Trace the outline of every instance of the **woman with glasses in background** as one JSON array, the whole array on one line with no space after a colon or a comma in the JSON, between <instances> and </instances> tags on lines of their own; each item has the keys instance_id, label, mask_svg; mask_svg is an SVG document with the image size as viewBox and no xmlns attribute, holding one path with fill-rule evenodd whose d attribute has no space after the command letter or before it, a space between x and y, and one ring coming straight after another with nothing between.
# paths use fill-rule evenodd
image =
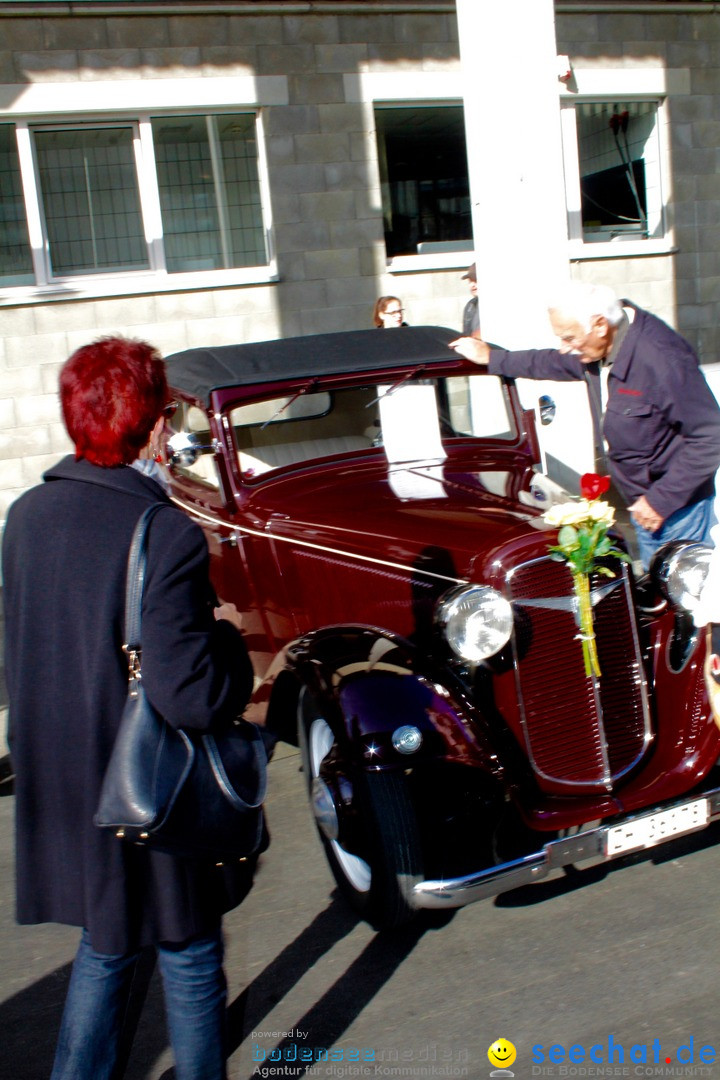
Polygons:
<instances>
[{"instance_id":1,"label":"woman with glasses in background","mask_svg":"<svg viewBox=\"0 0 720 1080\"><path fill-rule=\"evenodd\" d=\"M403 319L404 310L399 297L386 295L379 297L375 304L373 315L373 321L376 328L393 328L408 325Z\"/></svg>"}]
</instances>

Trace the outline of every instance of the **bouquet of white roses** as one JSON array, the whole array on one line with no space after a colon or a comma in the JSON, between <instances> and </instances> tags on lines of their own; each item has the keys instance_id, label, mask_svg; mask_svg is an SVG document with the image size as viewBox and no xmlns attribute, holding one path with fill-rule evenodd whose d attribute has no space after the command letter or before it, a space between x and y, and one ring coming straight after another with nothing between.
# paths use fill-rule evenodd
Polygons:
<instances>
[{"instance_id":1,"label":"bouquet of white roses","mask_svg":"<svg viewBox=\"0 0 720 1080\"><path fill-rule=\"evenodd\" d=\"M552 558L566 562L573 576L575 591L578 603L580 629L586 677L600 676L594 629L589 577L592 572L609 577L616 576L609 568L596 561L607 556L630 562L630 557L615 546L607 533L614 522L614 509L608 503L599 501L599 497L609 489L610 477L589 473L582 475L580 484L581 499L551 507L544 516L544 522L558 529L558 543L549 547Z\"/></svg>"}]
</instances>

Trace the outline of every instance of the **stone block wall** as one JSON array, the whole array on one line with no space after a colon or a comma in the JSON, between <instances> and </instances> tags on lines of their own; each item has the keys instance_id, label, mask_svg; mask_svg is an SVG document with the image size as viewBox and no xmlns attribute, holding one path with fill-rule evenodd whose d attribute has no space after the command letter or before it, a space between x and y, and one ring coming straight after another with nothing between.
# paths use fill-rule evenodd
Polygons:
<instances>
[{"instance_id":1,"label":"stone block wall","mask_svg":"<svg viewBox=\"0 0 720 1080\"><path fill-rule=\"evenodd\" d=\"M672 256L587 260L573 265L573 275L583 280L603 280L628 297L670 321L693 344L703 362L720 362L720 15L714 10L665 13L657 9L648 12L558 14L556 22L558 50L585 67L658 67L683 72L683 92L669 95L669 129L671 170L668 212L674 231L675 250Z\"/></svg>"},{"instance_id":2,"label":"stone block wall","mask_svg":"<svg viewBox=\"0 0 720 1080\"><path fill-rule=\"evenodd\" d=\"M279 75L287 77L289 103L265 108L263 115L279 281L268 284L145 295L0 306L0 522L10 502L70 447L58 413L56 386L58 368L74 348L104 333L122 333L150 340L166 353L191 346L370 327L374 299L385 292L401 294L410 323L437 323L460 327L467 288L459 269L398 277L387 273L372 110L346 100L343 76L363 69L424 71L458 68L457 30L453 15L240 15L4 17L0 26L0 84L81 82L91 95L93 81Z\"/></svg>"},{"instance_id":3,"label":"stone block wall","mask_svg":"<svg viewBox=\"0 0 720 1080\"><path fill-rule=\"evenodd\" d=\"M402 296L408 322L459 326L467 289L459 268L393 274L386 263L372 103L348 100L346 76L369 72L405 75L459 73L457 25L451 4L441 12L358 13L245 14L240 3L236 14L39 17L5 16L0 19L0 86L73 82L85 85L89 96L97 80L197 79L281 75L287 80L288 103L266 107L263 113L279 281L241 286L136 295L0 305L0 522L12 500L70 447L59 419L56 390L58 368L74 348L102 334L118 332L149 339L166 353L189 346L369 327L374 299L385 292ZM690 70L690 91L670 102L675 255L639 258L589 259L571 265L575 277L605 281L675 324L709 361L720 359L719 299L720 269L720 20L716 14L559 13L557 20L558 51L585 65L639 66L660 64ZM502 164L501 148L495 148L496 168Z\"/></svg>"}]
</instances>

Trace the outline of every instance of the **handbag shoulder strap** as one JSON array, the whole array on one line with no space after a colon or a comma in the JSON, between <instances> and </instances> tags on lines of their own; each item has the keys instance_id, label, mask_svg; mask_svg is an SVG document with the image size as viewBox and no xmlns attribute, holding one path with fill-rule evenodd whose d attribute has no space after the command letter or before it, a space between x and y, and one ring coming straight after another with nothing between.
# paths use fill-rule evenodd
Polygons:
<instances>
[{"instance_id":1,"label":"handbag shoulder strap","mask_svg":"<svg viewBox=\"0 0 720 1080\"><path fill-rule=\"evenodd\" d=\"M147 560L147 549L149 526L152 519L166 504L156 503L148 507L139 518L133 534L128 557L126 579L124 634L125 641L122 647L128 658L129 675L131 684L140 677L141 655L141 613L144 582Z\"/></svg>"}]
</instances>

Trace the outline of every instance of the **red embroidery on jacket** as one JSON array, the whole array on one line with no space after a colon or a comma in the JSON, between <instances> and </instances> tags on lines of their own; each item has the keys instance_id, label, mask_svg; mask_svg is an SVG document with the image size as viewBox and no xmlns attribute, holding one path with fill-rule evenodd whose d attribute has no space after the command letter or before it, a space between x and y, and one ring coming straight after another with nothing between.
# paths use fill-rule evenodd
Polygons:
<instances>
[{"instance_id":1,"label":"red embroidery on jacket","mask_svg":"<svg viewBox=\"0 0 720 1080\"><path fill-rule=\"evenodd\" d=\"M617 394L623 394L633 396L643 396L642 391L619 387L617 389Z\"/></svg>"}]
</instances>

